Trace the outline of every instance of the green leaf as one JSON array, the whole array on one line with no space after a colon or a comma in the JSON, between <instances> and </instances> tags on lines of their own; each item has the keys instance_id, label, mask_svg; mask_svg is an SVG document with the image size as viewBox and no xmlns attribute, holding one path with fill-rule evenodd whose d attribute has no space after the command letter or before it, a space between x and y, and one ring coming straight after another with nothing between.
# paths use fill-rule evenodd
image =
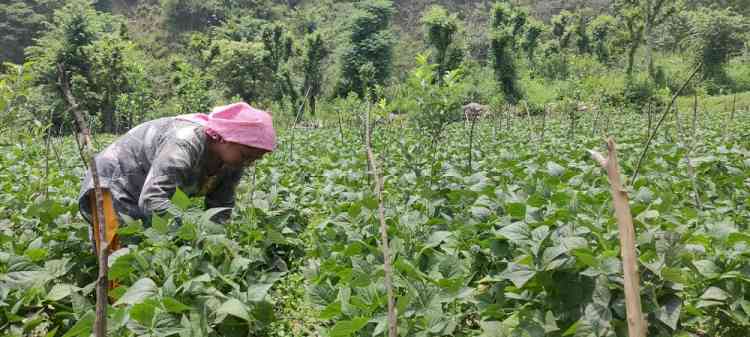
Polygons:
<instances>
[{"instance_id":1,"label":"green leaf","mask_svg":"<svg viewBox=\"0 0 750 337\"><path fill-rule=\"evenodd\" d=\"M551 162L547 162L547 170L549 175L552 176L556 176L554 177L560 176L564 173L565 169L564 167L554 162L550 161Z\"/></svg>"},{"instance_id":2,"label":"green leaf","mask_svg":"<svg viewBox=\"0 0 750 337\"><path fill-rule=\"evenodd\" d=\"M134 283L118 300L114 305L131 304L136 304L140 303L146 299L152 297L157 293L158 289L155 283L149 278L142 278Z\"/></svg>"},{"instance_id":3,"label":"green leaf","mask_svg":"<svg viewBox=\"0 0 750 337\"><path fill-rule=\"evenodd\" d=\"M111 279L124 279L131 274L134 270L133 265L135 261L135 256L131 254L129 248L125 248L115 251L110 257L108 263L109 264L108 277Z\"/></svg>"},{"instance_id":4,"label":"green leaf","mask_svg":"<svg viewBox=\"0 0 750 337\"><path fill-rule=\"evenodd\" d=\"M665 280L675 283L684 283L685 281L681 270L677 268L666 267L661 270L661 277Z\"/></svg>"},{"instance_id":5,"label":"green leaf","mask_svg":"<svg viewBox=\"0 0 750 337\"><path fill-rule=\"evenodd\" d=\"M31 249L27 249L24 253L24 255L25 255L34 262L38 262L42 261L47 257L48 253L49 252L45 249L41 248L35 248Z\"/></svg>"},{"instance_id":6,"label":"green leaf","mask_svg":"<svg viewBox=\"0 0 750 337\"><path fill-rule=\"evenodd\" d=\"M720 275L720 271L719 267L715 265L712 261L708 260L699 260L692 262L694 266L701 275L708 278L715 278Z\"/></svg>"},{"instance_id":7,"label":"green leaf","mask_svg":"<svg viewBox=\"0 0 750 337\"><path fill-rule=\"evenodd\" d=\"M168 226L168 222L166 218L157 214L153 214L151 220L152 224L152 228L157 232L161 234L167 234L169 230Z\"/></svg>"},{"instance_id":8,"label":"green leaf","mask_svg":"<svg viewBox=\"0 0 750 337\"><path fill-rule=\"evenodd\" d=\"M577 261L587 266L592 267L597 267L599 264L599 260L595 257L590 249L575 249L572 251L572 255L575 256Z\"/></svg>"},{"instance_id":9,"label":"green leaf","mask_svg":"<svg viewBox=\"0 0 750 337\"><path fill-rule=\"evenodd\" d=\"M369 318L362 317L358 317L351 320L340 321L334 325L329 334L330 337L347 337L351 336L365 326L369 322Z\"/></svg>"},{"instance_id":10,"label":"green leaf","mask_svg":"<svg viewBox=\"0 0 750 337\"><path fill-rule=\"evenodd\" d=\"M328 320L333 318L341 314L341 305L340 301L335 301L326 306L326 307L320 314L320 319L324 320Z\"/></svg>"},{"instance_id":11,"label":"green leaf","mask_svg":"<svg viewBox=\"0 0 750 337\"><path fill-rule=\"evenodd\" d=\"M510 280L517 288L521 288L532 278L536 275L536 271L530 270L528 266L518 264L514 263L509 263L505 271L504 271L499 275L501 278Z\"/></svg>"},{"instance_id":12,"label":"green leaf","mask_svg":"<svg viewBox=\"0 0 750 337\"><path fill-rule=\"evenodd\" d=\"M507 213L513 218L516 219L525 219L526 215L526 204L524 203L508 203L506 206Z\"/></svg>"},{"instance_id":13,"label":"green leaf","mask_svg":"<svg viewBox=\"0 0 750 337\"><path fill-rule=\"evenodd\" d=\"M553 332L558 331L560 330L556 322L557 319L551 311L547 311L545 315L544 328L545 333L549 334L549 333Z\"/></svg>"},{"instance_id":14,"label":"green leaf","mask_svg":"<svg viewBox=\"0 0 750 337\"><path fill-rule=\"evenodd\" d=\"M451 232L447 231L436 231L431 234L426 243L426 244L425 248L430 247L436 247L453 235Z\"/></svg>"},{"instance_id":15,"label":"green leaf","mask_svg":"<svg viewBox=\"0 0 750 337\"><path fill-rule=\"evenodd\" d=\"M176 206L182 210L188 210L191 204L190 198L182 191L178 188L177 188L171 199L171 202Z\"/></svg>"},{"instance_id":16,"label":"green leaf","mask_svg":"<svg viewBox=\"0 0 750 337\"><path fill-rule=\"evenodd\" d=\"M258 302L263 300L267 294L269 290L274 284L268 283L263 283L261 284L254 284L249 286L247 291L248 301Z\"/></svg>"},{"instance_id":17,"label":"green leaf","mask_svg":"<svg viewBox=\"0 0 750 337\"><path fill-rule=\"evenodd\" d=\"M569 336L572 336L576 334L581 321L579 320L572 324L572 325L561 335L565 337Z\"/></svg>"},{"instance_id":18,"label":"green leaf","mask_svg":"<svg viewBox=\"0 0 750 337\"><path fill-rule=\"evenodd\" d=\"M132 318L145 326L151 326L156 310L157 303L154 299L150 299L134 305L130 309L129 313Z\"/></svg>"},{"instance_id":19,"label":"green leaf","mask_svg":"<svg viewBox=\"0 0 750 337\"><path fill-rule=\"evenodd\" d=\"M162 302L166 310L171 313L179 313L190 310L192 308L171 297L166 297L162 299Z\"/></svg>"},{"instance_id":20,"label":"green leaf","mask_svg":"<svg viewBox=\"0 0 750 337\"><path fill-rule=\"evenodd\" d=\"M46 299L50 301L58 301L68 296L73 292L79 289L79 288L73 285L69 284L56 284L50 291L47 295Z\"/></svg>"},{"instance_id":21,"label":"green leaf","mask_svg":"<svg viewBox=\"0 0 750 337\"><path fill-rule=\"evenodd\" d=\"M522 222L516 222L501 228L497 230L496 234L505 238L511 241L517 241L528 240L531 234L529 228L527 224Z\"/></svg>"},{"instance_id":22,"label":"green leaf","mask_svg":"<svg viewBox=\"0 0 750 337\"><path fill-rule=\"evenodd\" d=\"M700 298L704 300L724 301L729 298L730 298L730 296L727 292L720 288L716 287L709 287L701 296Z\"/></svg>"},{"instance_id":23,"label":"green leaf","mask_svg":"<svg viewBox=\"0 0 750 337\"><path fill-rule=\"evenodd\" d=\"M78 336L87 337L91 334L93 330L93 326L95 318L95 314L93 311L89 311L82 317L76 323L72 328L65 333L62 337L76 337Z\"/></svg>"},{"instance_id":24,"label":"green leaf","mask_svg":"<svg viewBox=\"0 0 750 337\"><path fill-rule=\"evenodd\" d=\"M266 301L262 301L255 304L253 308L252 314L252 318L260 322L266 323L270 323L275 320L274 315L274 308L272 304Z\"/></svg>"},{"instance_id":25,"label":"green leaf","mask_svg":"<svg viewBox=\"0 0 750 337\"><path fill-rule=\"evenodd\" d=\"M0 281L4 281L9 288L12 289L17 288L24 289L43 284L50 280L53 276L48 271L42 270L36 270L32 271L24 271L10 272L4 275L0 275Z\"/></svg>"},{"instance_id":26,"label":"green leaf","mask_svg":"<svg viewBox=\"0 0 750 337\"><path fill-rule=\"evenodd\" d=\"M658 319L669 327L673 330L676 330L680 315L682 304L682 300L675 296L670 296L668 300L657 310L656 315L657 319Z\"/></svg>"},{"instance_id":27,"label":"green leaf","mask_svg":"<svg viewBox=\"0 0 750 337\"><path fill-rule=\"evenodd\" d=\"M750 235L749 235L745 233L730 233L727 239L727 243L729 246L733 246L739 242L743 242L750 245Z\"/></svg>"},{"instance_id":28,"label":"green leaf","mask_svg":"<svg viewBox=\"0 0 750 337\"><path fill-rule=\"evenodd\" d=\"M217 310L217 314L227 314L242 319L246 321L250 321L249 308L245 304L234 298L227 301L220 306Z\"/></svg>"}]
</instances>

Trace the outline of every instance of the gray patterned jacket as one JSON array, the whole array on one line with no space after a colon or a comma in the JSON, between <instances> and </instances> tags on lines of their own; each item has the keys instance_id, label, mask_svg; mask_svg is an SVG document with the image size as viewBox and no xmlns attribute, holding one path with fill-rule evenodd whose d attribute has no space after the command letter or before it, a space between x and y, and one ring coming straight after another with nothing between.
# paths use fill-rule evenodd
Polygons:
<instances>
[{"instance_id":1,"label":"gray patterned jacket","mask_svg":"<svg viewBox=\"0 0 750 337\"><path fill-rule=\"evenodd\" d=\"M207 173L207 139L202 127L195 123L168 117L147 122L135 127L115 141L95 157L101 186L110 190L116 210L133 218L148 221L153 213L160 213L170 208L170 200L177 187L190 196L205 196L205 208L226 207L232 208L235 203L235 189L243 173L242 169L223 168L213 176L209 177ZM92 216L87 194L93 193L93 183L91 175L88 170L80 189L79 204L81 213L89 223ZM222 212L214 219L222 221L229 217L229 212Z\"/></svg>"}]
</instances>

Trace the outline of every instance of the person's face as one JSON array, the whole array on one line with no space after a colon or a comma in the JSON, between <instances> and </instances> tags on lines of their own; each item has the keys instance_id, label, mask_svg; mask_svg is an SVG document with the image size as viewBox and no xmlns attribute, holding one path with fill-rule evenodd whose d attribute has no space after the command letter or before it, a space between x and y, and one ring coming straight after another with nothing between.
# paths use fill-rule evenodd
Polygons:
<instances>
[{"instance_id":1,"label":"person's face","mask_svg":"<svg viewBox=\"0 0 750 337\"><path fill-rule=\"evenodd\" d=\"M217 145L217 154L220 160L226 165L232 167L243 167L248 165L261 158L261 157L269 151L230 142L223 142Z\"/></svg>"}]
</instances>

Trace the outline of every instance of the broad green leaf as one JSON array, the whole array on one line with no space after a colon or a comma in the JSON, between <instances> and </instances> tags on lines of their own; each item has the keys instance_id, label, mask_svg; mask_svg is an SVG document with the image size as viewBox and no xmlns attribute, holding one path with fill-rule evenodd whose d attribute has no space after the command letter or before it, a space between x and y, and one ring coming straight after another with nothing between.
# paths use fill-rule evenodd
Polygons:
<instances>
[{"instance_id":1,"label":"broad green leaf","mask_svg":"<svg viewBox=\"0 0 750 337\"><path fill-rule=\"evenodd\" d=\"M92 334L95 317L95 313L93 311L89 311L80 318L72 328L65 333L62 337L79 337L77 336L87 337Z\"/></svg>"},{"instance_id":2,"label":"broad green leaf","mask_svg":"<svg viewBox=\"0 0 750 337\"><path fill-rule=\"evenodd\" d=\"M73 285L69 284L56 284L50 291L47 295L46 299L50 301L58 301L68 296L73 292L78 290L79 288Z\"/></svg>"},{"instance_id":3,"label":"broad green leaf","mask_svg":"<svg viewBox=\"0 0 750 337\"><path fill-rule=\"evenodd\" d=\"M130 310L129 313L132 318L145 326L151 326L156 311L156 307L159 303L152 299L147 299L140 303L133 305Z\"/></svg>"},{"instance_id":4,"label":"broad green leaf","mask_svg":"<svg viewBox=\"0 0 750 337\"><path fill-rule=\"evenodd\" d=\"M33 261L36 262L42 261L46 258L48 254L48 250L47 249L39 248L36 248L32 249L28 249L23 253Z\"/></svg>"},{"instance_id":5,"label":"broad green leaf","mask_svg":"<svg viewBox=\"0 0 750 337\"><path fill-rule=\"evenodd\" d=\"M507 239L515 242L516 241L528 240L531 234L529 228L527 224L522 222L518 222L508 225L497 230L496 234Z\"/></svg>"},{"instance_id":6,"label":"broad green leaf","mask_svg":"<svg viewBox=\"0 0 750 337\"><path fill-rule=\"evenodd\" d=\"M720 288L716 287L710 287L701 295L700 299L707 300L724 301L731 297L730 296L727 292Z\"/></svg>"},{"instance_id":7,"label":"broad green leaf","mask_svg":"<svg viewBox=\"0 0 750 337\"><path fill-rule=\"evenodd\" d=\"M325 320L331 319L341 314L341 303L338 301L337 301L330 303L320 314L320 319Z\"/></svg>"},{"instance_id":8,"label":"broad green leaf","mask_svg":"<svg viewBox=\"0 0 750 337\"><path fill-rule=\"evenodd\" d=\"M574 323L567 329L563 332L562 336L566 337L568 336L572 336L576 335L578 328L579 325L581 321L579 320Z\"/></svg>"},{"instance_id":9,"label":"broad green leaf","mask_svg":"<svg viewBox=\"0 0 750 337\"><path fill-rule=\"evenodd\" d=\"M330 337L347 337L351 336L355 333L361 329L368 323L370 319L365 317L357 317L351 320L340 321L334 325L329 334Z\"/></svg>"},{"instance_id":10,"label":"broad green leaf","mask_svg":"<svg viewBox=\"0 0 750 337\"><path fill-rule=\"evenodd\" d=\"M10 272L4 275L0 275L0 281L4 281L4 283L12 289L19 288L24 289L35 286L44 284L53 277L48 271L42 270L37 270L35 271L22 271Z\"/></svg>"},{"instance_id":11,"label":"broad green leaf","mask_svg":"<svg viewBox=\"0 0 750 337\"><path fill-rule=\"evenodd\" d=\"M719 277L719 273L720 271L718 266L709 260L699 260L697 261L693 261L693 265L703 277L714 278Z\"/></svg>"},{"instance_id":12,"label":"broad green leaf","mask_svg":"<svg viewBox=\"0 0 750 337\"><path fill-rule=\"evenodd\" d=\"M217 310L217 314L228 314L244 320L250 322L249 309L245 304L234 298L232 298L222 304Z\"/></svg>"},{"instance_id":13,"label":"broad green leaf","mask_svg":"<svg viewBox=\"0 0 750 337\"><path fill-rule=\"evenodd\" d=\"M677 325L679 321L681 310L682 304L682 300L675 296L672 296L667 299L665 303L660 306L656 313L656 317L665 324L673 330L677 330Z\"/></svg>"},{"instance_id":14,"label":"broad green leaf","mask_svg":"<svg viewBox=\"0 0 750 337\"><path fill-rule=\"evenodd\" d=\"M448 231L436 231L431 234L426 243L426 247L424 248L431 247L436 247L438 246L446 240L453 235L453 233Z\"/></svg>"},{"instance_id":15,"label":"broad green leaf","mask_svg":"<svg viewBox=\"0 0 750 337\"><path fill-rule=\"evenodd\" d=\"M132 304L136 304L140 303L146 299L156 295L158 289L155 283L149 278L142 278L134 283L117 301L114 305Z\"/></svg>"},{"instance_id":16,"label":"broad green leaf","mask_svg":"<svg viewBox=\"0 0 750 337\"><path fill-rule=\"evenodd\" d=\"M727 241L728 246L733 246L738 243L741 242L745 243L749 245L750 245L750 235L749 235L745 233L737 232L739 233L733 233L729 234Z\"/></svg>"},{"instance_id":17,"label":"broad green leaf","mask_svg":"<svg viewBox=\"0 0 750 337\"><path fill-rule=\"evenodd\" d=\"M532 278L536 275L536 271L530 270L528 266L518 264L514 263L509 263L505 271L504 271L499 275L501 278L510 280L517 288L521 288Z\"/></svg>"},{"instance_id":18,"label":"broad green leaf","mask_svg":"<svg viewBox=\"0 0 750 337\"><path fill-rule=\"evenodd\" d=\"M191 202L189 197L181 190L177 188L171 199L171 201L174 205L183 210L187 210L190 206Z\"/></svg>"},{"instance_id":19,"label":"broad green leaf","mask_svg":"<svg viewBox=\"0 0 750 337\"><path fill-rule=\"evenodd\" d=\"M274 308L272 304L266 301L262 301L254 304L252 312L252 317L256 322L269 323L273 322L275 320L274 315Z\"/></svg>"},{"instance_id":20,"label":"broad green leaf","mask_svg":"<svg viewBox=\"0 0 750 337\"><path fill-rule=\"evenodd\" d=\"M551 311L547 311L545 315L544 328L544 332L548 334L554 332L558 331L560 330L557 324L556 320L557 320L553 313Z\"/></svg>"},{"instance_id":21,"label":"broad green leaf","mask_svg":"<svg viewBox=\"0 0 750 337\"><path fill-rule=\"evenodd\" d=\"M507 212L512 218L517 219L525 219L526 217L526 204L524 203L510 203L506 204L506 210Z\"/></svg>"},{"instance_id":22,"label":"broad green leaf","mask_svg":"<svg viewBox=\"0 0 750 337\"><path fill-rule=\"evenodd\" d=\"M685 282L685 278L684 278L681 270L677 268L674 268L666 267L661 270L661 277L665 280L675 283L683 283Z\"/></svg>"},{"instance_id":23,"label":"broad green leaf","mask_svg":"<svg viewBox=\"0 0 750 337\"><path fill-rule=\"evenodd\" d=\"M549 175L557 177L562 175L565 171L564 167L554 162L550 161L551 162L547 162L547 170Z\"/></svg>"},{"instance_id":24,"label":"broad green leaf","mask_svg":"<svg viewBox=\"0 0 750 337\"><path fill-rule=\"evenodd\" d=\"M192 308L171 297L165 297L162 299L162 303L167 311L173 313L179 313L190 310Z\"/></svg>"},{"instance_id":25,"label":"broad green leaf","mask_svg":"<svg viewBox=\"0 0 750 337\"><path fill-rule=\"evenodd\" d=\"M164 217L157 214L153 214L151 218L151 222L152 226L153 229L160 234L167 234L169 230L168 223L167 219Z\"/></svg>"},{"instance_id":26,"label":"broad green leaf","mask_svg":"<svg viewBox=\"0 0 750 337\"><path fill-rule=\"evenodd\" d=\"M263 300L267 294L269 290L274 284L266 283L268 284L254 284L249 286L247 291L248 301L258 302Z\"/></svg>"}]
</instances>

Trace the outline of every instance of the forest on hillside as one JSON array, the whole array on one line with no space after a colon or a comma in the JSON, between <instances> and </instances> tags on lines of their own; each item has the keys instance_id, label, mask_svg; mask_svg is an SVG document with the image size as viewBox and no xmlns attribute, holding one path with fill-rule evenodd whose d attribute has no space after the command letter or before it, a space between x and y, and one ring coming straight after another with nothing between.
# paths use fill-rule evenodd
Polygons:
<instances>
[{"instance_id":1,"label":"forest on hillside","mask_svg":"<svg viewBox=\"0 0 750 337\"><path fill-rule=\"evenodd\" d=\"M183 112L206 111L212 106L239 98L288 118L304 100L305 116L327 114L353 91L361 100L370 88L379 87L377 95L389 98L391 112L400 113L416 108L409 104L409 76L413 77L418 55L425 55L436 68L438 83L451 70L456 76L454 107L473 101L494 106L523 102L535 114L568 98L640 108L678 89L680 77L702 63L700 86L691 84L682 94L698 91L709 95L750 90L747 41L749 3L741 1L511 1L498 11L490 1L364 1L203 1L181 0L149 1L64 1L28 0L0 4L2 51L4 90L19 91L36 113L14 108L19 118L62 110L62 96L54 90L56 63L62 63L76 82L74 90L86 99L87 108L105 132L123 131L140 121ZM66 117L51 113L55 125L62 127Z\"/></svg>"}]
</instances>

